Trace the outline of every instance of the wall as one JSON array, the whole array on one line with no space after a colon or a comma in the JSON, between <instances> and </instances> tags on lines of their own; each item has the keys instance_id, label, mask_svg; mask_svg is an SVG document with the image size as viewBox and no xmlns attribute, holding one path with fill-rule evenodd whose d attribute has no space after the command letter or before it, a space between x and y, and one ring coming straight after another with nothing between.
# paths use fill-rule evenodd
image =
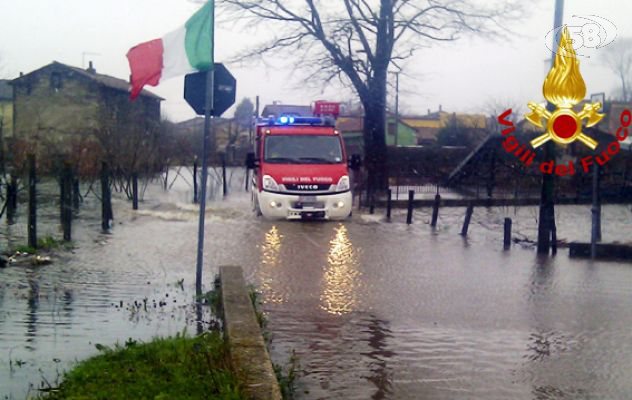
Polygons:
<instances>
[{"instance_id":1,"label":"wall","mask_svg":"<svg viewBox=\"0 0 632 400\"><path fill-rule=\"evenodd\" d=\"M18 81L14 81L15 93L15 126L15 138L24 141L35 143L40 149L45 148L47 152L69 152L67 135L87 135L94 131L97 125L97 113L99 101L98 84L80 76L76 72L54 65L52 65L25 76ZM54 85L51 81L54 73L59 75L59 84Z\"/></svg>"}]
</instances>

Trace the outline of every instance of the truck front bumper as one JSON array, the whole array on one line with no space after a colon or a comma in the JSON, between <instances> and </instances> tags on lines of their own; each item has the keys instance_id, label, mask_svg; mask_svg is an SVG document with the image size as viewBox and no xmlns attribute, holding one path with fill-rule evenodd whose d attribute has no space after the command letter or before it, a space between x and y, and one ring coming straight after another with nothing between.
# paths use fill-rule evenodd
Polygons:
<instances>
[{"instance_id":1,"label":"truck front bumper","mask_svg":"<svg viewBox=\"0 0 632 400\"><path fill-rule=\"evenodd\" d=\"M318 195L306 195L285 194L262 191L257 194L257 200L261 211L264 217L274 219L288 219L292 220L309 219L341 220L346 218L351 214L352 206L352 195L351 191L336 194Z\"/></svg>"}]
</instances>

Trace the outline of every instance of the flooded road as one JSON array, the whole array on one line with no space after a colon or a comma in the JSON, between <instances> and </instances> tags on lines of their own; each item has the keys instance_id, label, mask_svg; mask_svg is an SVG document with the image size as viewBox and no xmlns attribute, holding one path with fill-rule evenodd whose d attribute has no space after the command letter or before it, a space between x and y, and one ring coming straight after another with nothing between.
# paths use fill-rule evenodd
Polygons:
<instances>
[{"instance_id":1,"label":"flooded road","mask_svg":"<svg viewBox=\"0 0 632 400\"><path fill-rule=\"evenodd\" d=\"M272 335L271 355L276 363L285 364L295 350L303 372L298 382L298 399L555 399L630 398L632 390L632 264L570 260L564 248L554 259L538 259L529 242L502 251L502 225L505 217L513 217L515 237L534 240L536 235L537 207L476 209L467 240L459 236L465 209L442 209L437 230L429 228L430 209L416 210L414 225L406 227L404 210L395 212L392 224L354 210L353 220L341 223L266 221L252 216L240 173L235 171L232 194L224 201L218 196L207 212L205 283L208 290L218 265L243 265L247 280L259 288ZM190 305L194 291L197 215L189 185L180 178L167 193L156 183L149 186L139 212L132 212L130 203L120 198L114 202L116 224L111 235L101 235L97 199L87 200L75 225L76 250L61 254L53 265L38 267L11 267L0 271L0 398L25 398L30 385L39 386L44 379L52 383L58 374L77 360L96 354L95 344L124 343L128 338L143 339L195 329ZM558 238L568 240L589 239L590 215L589 206L558 206ZM625 206L608 206L604 208L604 240L632 241L632 212ZM51 205L43 230L58 235L56 208ZM22 225L1 228L5 239L20 240Z\"/></svg>"}]
</instances>

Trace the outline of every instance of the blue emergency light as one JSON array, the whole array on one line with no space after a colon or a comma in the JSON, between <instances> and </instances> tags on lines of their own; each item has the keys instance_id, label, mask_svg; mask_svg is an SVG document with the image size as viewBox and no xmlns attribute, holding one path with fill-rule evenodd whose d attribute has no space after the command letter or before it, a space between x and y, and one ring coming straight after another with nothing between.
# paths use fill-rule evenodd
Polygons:
<instances>
[{"instance_id":1,"label":"blue emergency light","mask_svg":"<svg viewBox=\"0 0 632 400\"><path fill-rule=\"evenodd\" d=\"M335 120L329 118L311 117L303 117L287 115L283 115L275 119L274 117L258 119L258 121L271 126L277 125L278 126L282 125L286 126L293 125L306 125L331 126L335 126Z\"/></svg>"}]
</instances>

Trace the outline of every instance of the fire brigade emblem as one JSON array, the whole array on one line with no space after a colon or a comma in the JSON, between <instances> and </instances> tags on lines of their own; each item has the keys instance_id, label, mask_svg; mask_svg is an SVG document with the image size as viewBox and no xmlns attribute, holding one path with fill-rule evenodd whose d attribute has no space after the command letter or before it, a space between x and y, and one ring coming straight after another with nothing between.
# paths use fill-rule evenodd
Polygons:
<instances>
[{"instance_id":1,"label":"fire brigade emblem","mask_svg":"<svg viewBox=\"0 0 632 400\"><path fill-rule=\"evenodd\" d=\"M584 104L583 109L578 113L574 111L573 107L582 101L586 94L586 86L579 69L579 61L573 47L567 27L564 27L559 44L559 48L556 54L554 64L543 84L543 94L546 99L557 107L553 112L549 112L544 105L533 102L528 102L528 108L532 111L524 117L534 125L541 128L545 128L547 132L531 141L531 145L536 148L551 140L561 144L568 144L578 140L593 150L597 147L598 143L593 139L582 132L583 120L587 120L587 127L591 127L600 122L604 115L597 111L602 107L601 103ZM546 122L546 128L542 122L543 118Z\"/></svg>"}]
</instances>

